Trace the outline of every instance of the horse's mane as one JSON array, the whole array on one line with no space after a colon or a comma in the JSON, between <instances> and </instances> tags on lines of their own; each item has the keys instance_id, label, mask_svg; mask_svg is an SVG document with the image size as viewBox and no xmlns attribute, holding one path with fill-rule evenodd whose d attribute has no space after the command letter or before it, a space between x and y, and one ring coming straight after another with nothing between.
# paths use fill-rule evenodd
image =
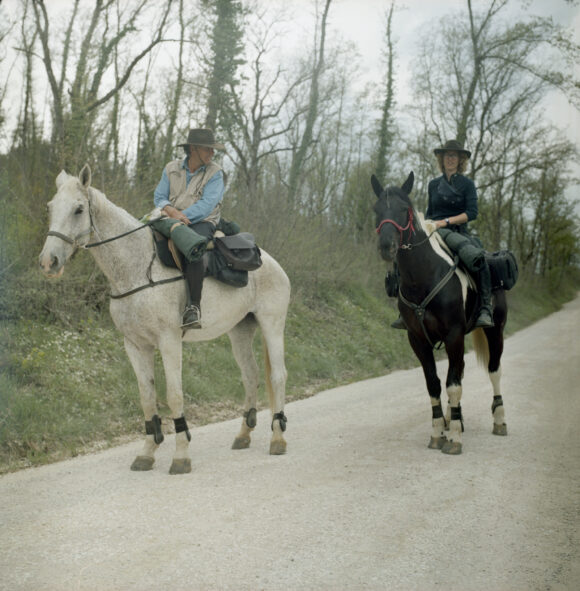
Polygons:
<instances>
[{"instance_id":1,"label":"horse's mane","mask_svg":"<svg viewBox=\"0 0 580 591\"><path fill-rule=\"evenodd\" d=\"M137 223L137 219L125 209L112 202L104 193L92 186L89 186L89 193L92 206L95 210L102 211L106 210L112 212L124 221L134 225Z\"/></svg>"}]
</instances>

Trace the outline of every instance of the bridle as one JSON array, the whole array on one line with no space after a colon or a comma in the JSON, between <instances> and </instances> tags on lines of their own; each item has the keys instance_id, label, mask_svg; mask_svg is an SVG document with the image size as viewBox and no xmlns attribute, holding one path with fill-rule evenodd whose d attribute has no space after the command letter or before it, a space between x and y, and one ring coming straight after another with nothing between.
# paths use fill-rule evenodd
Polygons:
<instances>
[{"instance_id":1,"label":"bridle","mask_svg":"<svg viewBox=\"0 0 580 591\"><path fill-rule=\"evenodd\" d=\"M95 247L111 242L140 230L152 226L153 220L145 223L138 227L123 233L104 240L86 244L82 244L79 242L81 238L92 233L96 229L94 225L89 194L87 189L87 197L89 205L89 219L90 221L89 228L73 238L57 231L51 230L47 231L47 236L54 236L73 246L75 251L79 248L83 248L87 249ZM151 275L153 263L157 255L156 249L154 246L152 256L146 272L148 283L142 285L120 294L110 294L111 299L121 299L148 288L185 279L183 274L161 280L154 281Z\"/></svg>"},{"instance_id":2,"label":"bridle","mask_svg":"<svg viewBox=\"0 0 580 591\"><path fill-rule=\"evenodd\" d=\"M399 232L400 238L399 248L408 249L413 247L410 242L410 240L413 234L417 234L413 223L414 217L413 210L410 206L408 209L408 220L407 225L403 227L395 221L391 219L387 218L382 220L379 224L376 229L377 234L380 234L382 227L386 224L390 224L394 226ZM404 234L407 229L409 231L407 244L403 244Z\"/></svg>"},{"instance_id":3,"label":"bridle","mask_svg":"<svg viewBox=\"0 0 580 591\"><path fill-rule=\"evenodd\" d=\"M147 222L143 225L121 234L104 240L86 244L81 244L80 239L88 235L92 234L95 229L92 213L90 196L87 189L86 194L89 207L89 217L90 223L88 229L82 232L73 238L57 231L51 230L47 231L47 236L54 236L73 246L74 249L83 248L87 249L99 246L116 240L137 231L150 226L152 222Z\"/></svg>"}]
</instances>

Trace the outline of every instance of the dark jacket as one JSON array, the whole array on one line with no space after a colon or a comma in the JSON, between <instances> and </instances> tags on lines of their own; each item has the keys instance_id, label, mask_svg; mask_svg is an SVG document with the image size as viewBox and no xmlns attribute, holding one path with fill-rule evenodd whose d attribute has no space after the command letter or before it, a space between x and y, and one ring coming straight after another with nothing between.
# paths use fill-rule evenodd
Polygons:
<instances>
[{"instance_id":1,"label":"dark jacket","mask_svg":"<svg viewBox=\"0 0 580 591\"><path fill-rule=\"evenodd\" d=\"M463 213L466 213L469 221L476 219L478 213L477 200L477 194L474 182L467 177L460 174L454 174L448 183L445 174L432 180L431 180L428 186L428 204L425 216L426 219L439 220L443 219ZM466 224L462 224L461 230L466 231Z\"/></svg>"}]
</instances>

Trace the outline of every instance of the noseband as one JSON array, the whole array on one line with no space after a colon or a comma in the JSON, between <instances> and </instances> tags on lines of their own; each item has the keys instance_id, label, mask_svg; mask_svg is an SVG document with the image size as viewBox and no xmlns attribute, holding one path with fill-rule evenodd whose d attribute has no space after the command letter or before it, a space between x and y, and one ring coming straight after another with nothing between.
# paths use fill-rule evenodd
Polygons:
<instances>
[{"instance_id":1,"label":"noseband","mask_svg":"<svg viewBox=\"0 0 580 591\"><path fill-rule=\"evenodd\" d=\"M399 231L400 237L400 241L399 248L411 248L410 239L412 235L416 233L413 223L414 216L413 215L413 211L411 207L408 207L408 224L404 227L400 225L395 221L391 219L386 219L382 220L376 229L377 234L379 234L383 226L388 223L392 225ZM407 244L403 244L403 233L408 230L409 230L408 240Z\"/></svg>"}]
</instances>

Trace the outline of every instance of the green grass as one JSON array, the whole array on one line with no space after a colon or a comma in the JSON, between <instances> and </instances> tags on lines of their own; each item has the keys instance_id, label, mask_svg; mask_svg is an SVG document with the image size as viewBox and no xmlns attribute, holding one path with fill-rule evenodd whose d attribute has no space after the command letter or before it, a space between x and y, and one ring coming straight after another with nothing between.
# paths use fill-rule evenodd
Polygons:
<instances>
[{"instance_id":1,"label":"green grass","mask_svg":"<svg viewBox=\"0 0 580 591\"><path fill-rule=\"evenodd\" d=\"M59 460L118 443L137 436L144 430L136 381L122 344L122 337L105 317L100 321L89 321L74 330L34 322L17 321L0 323L0 439L0 473ZM409 346L404 332L390 329L389 324L397 315L392 301L382 294L352 286L338 288L318 283L315 293L293 295L286 328L287 401L303 398L329 387L386 374L393 370L417 366L417 362ZM244 394L239 371L231 353L229 339L225 336L211 342L184 346L184 373L185 415L191 427L241 415ZM579 282L572 282L555 290L523 281L507 296L510 308L507 334L511 334L556 310L576 295ZM157 355L156 368L160 414L164 420L164 431L173 428L166 403L162 364ZM254 349L262 368L261 338L255 338ZM259 408L267 408L263 386L259 398Z\"/></svg>"}]
</instances>

